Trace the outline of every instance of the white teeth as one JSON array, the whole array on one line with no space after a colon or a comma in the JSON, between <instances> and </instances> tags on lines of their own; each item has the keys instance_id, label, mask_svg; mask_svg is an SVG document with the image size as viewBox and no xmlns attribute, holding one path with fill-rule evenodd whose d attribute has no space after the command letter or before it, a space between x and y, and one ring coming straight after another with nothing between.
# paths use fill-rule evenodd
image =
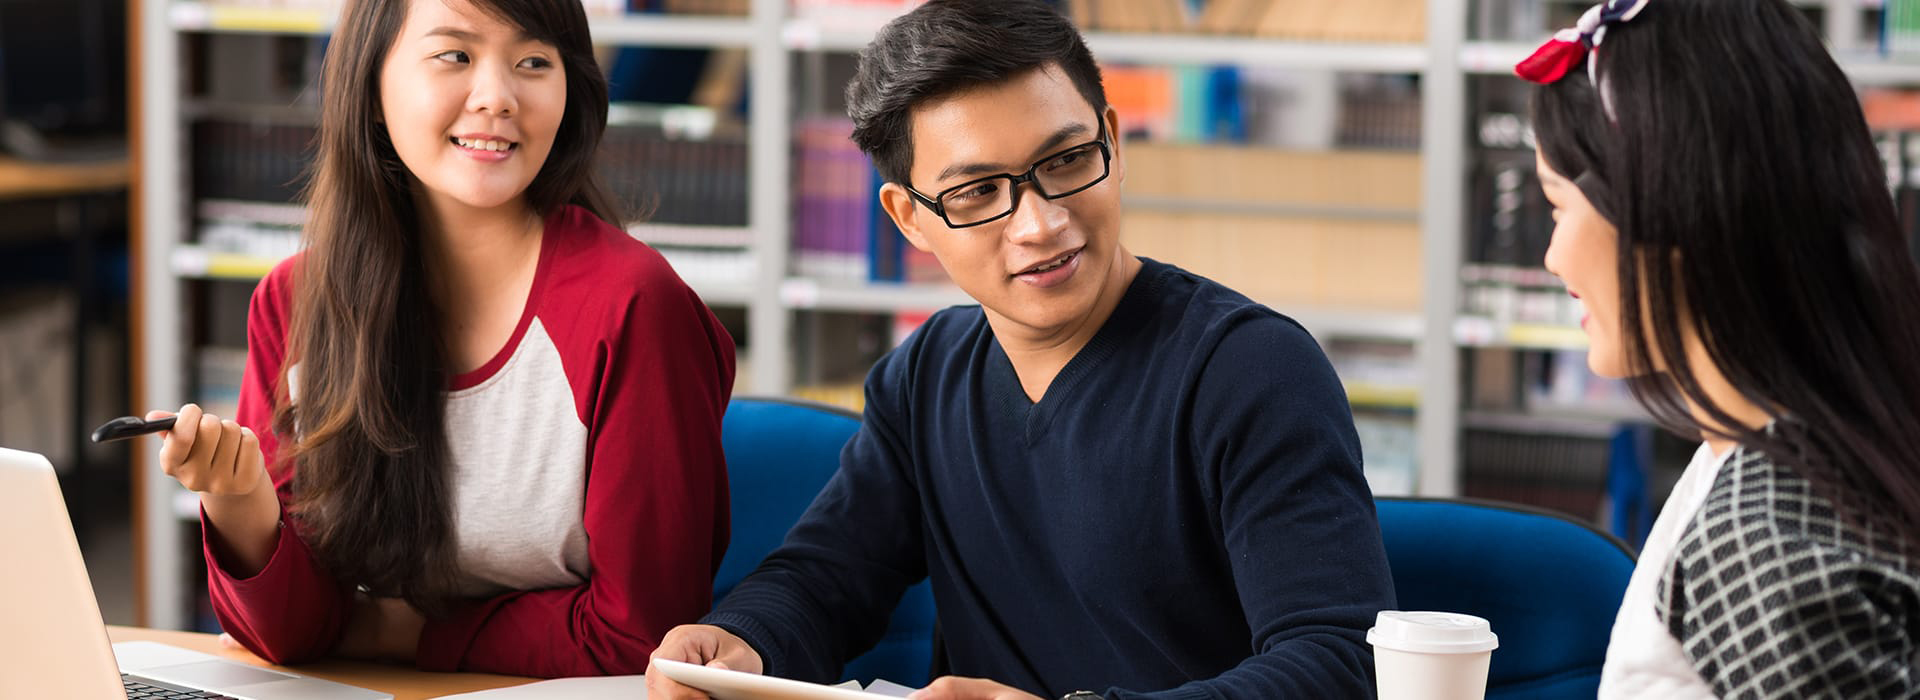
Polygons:
<instances>
[{"instance_id":1,"label":"white teeth","mask_svg":"<svg viewBox=\"0 0 1920 700\"><path fill-rule=\"evenodd\" d=\"M1050 264L1045 265L1032 269L1028 274L1034 274L1043 273L1060 267L1070 260L1074 256L1068 255Z\"/></svg>"},{"instance_id":2,"label":"white teeth","mask_svg":"<svg viewBox=\"0 0 1920 700\"><path fill-rule=\"evenodd\" d=\"M503 141L465 139L456 137L455 141L461 146L467 148L476 150L499 151L505 151L511 149L511 143Z\"/></svg>"}]
</instances>

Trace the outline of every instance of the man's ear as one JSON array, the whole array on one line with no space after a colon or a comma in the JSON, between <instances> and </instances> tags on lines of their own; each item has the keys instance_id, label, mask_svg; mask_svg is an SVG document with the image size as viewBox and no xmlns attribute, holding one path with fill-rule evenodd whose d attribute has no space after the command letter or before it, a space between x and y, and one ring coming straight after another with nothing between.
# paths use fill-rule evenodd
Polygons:
<instances>
[{"instance_id":1,"label":"man's ear","mask_svg":"<svg viewBox=\"0 0 1920 700\"><path fill-rule=\"evenodd\" d=\"M1110 176L1114 176L1117 182L1124 184L1126 171L1123 155L1122 133L1118 121L1118 113L1112 106L1108 106L1101 117L1105 122L1112 158L1109 168Z\"/></svg>"},{"instance_id":2,"label":"man's ear","mask_svg":"<svg viewBox=\"0 0 1920 700\"><path fill-rule=\"evenodd\" d=\"M927 243L923 233L918 226L915 214L918 207L911 194L901 184L889 182L883 185L878 193L882 207L909 243L923 252L932 252Z\"/></svg>"}]
</instances>

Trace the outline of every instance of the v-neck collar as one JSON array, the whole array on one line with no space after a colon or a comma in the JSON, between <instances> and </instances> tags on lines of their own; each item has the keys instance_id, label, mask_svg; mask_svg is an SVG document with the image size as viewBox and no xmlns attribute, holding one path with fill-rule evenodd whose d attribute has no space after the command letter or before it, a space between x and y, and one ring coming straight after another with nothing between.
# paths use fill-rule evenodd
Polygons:
<instances>
[{"instance_id":1,"label":"v-neck collar","mask_svg":"<svg viewBox=\"0 0 1920 700\"><path fill-rule=\"evenodd\" d=\"M1027 441L1031 443L1045 433L1060 405L1067 404L1084 378L1100 365L1139 328L1145 324L1152 309L1151 304L1167 266L1151 259L1140 257L1142 265L1120 300L1095 335L1077 352L1051 381L1038 403L1029 399L1008 354L989 328L990 338L988 357L990 381L996 393L1003 394L1002 408L1023 419Z\"/></svg>"}]
</instances>

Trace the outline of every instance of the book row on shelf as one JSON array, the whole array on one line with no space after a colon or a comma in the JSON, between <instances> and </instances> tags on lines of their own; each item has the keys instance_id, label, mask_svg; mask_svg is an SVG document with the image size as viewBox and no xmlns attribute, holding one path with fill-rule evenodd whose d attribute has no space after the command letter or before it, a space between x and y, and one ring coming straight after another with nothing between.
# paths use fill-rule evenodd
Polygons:
<instances>
[{"instance_id":1,"label":"book row on shelf","mask_svg":"<svg viewBox=\"0 0 1920 700\"><path fill-rule=\"evenodd\" d=\"M612 190L645 215L648 222L707 226L746 227L747 173L748 150L744 137L738 134L717 135L706 139L677 139L649 128L624 127L607 129L600 152L601 178Z\"/></svg>"},{"instance_id":2,"label":"book row on shelf","mask_svg":"<svg viewBox=\"0 0 1920 700\"><path fill-rule=\"evenodd\" d=\"M662 13L713 16L747 16L750 8L750 0L580 0L588 14L594 16L607 16L628 13ZM315 12L330 17L338 13L343 0L218 0L209 4L233 8L251 8Z\"/></svg>"},{"instance_id":3,"label":"book row on shelf","mask_svg":"<svg viewBox=\"0 0 1920 700\"><path fill-rule=\"evenodd\" d=\"M1420 96L1417 77L1398 74L1319 74L1277 67L1197 65L1151 66L1113 63L1102 66L1102 79L1109 103L1119 112L1121 132L1128 138L1155 141L1265 144L1300 149L1370 148L1416 150L1420 145Z\"/></svg>"},{"instance_id":4,"label":"book row on shelf","mask_svg":"<svg viewBox=\"0 0 1920 700\"><path fill-rule=\"evenodd\" d=\"M1473 166L1465 256L1469 263L1461 267L1462 315L1502 322L1571 326L1579 323L1580 305L1566 294L1563 284L1542 268L1553 227L1550 205L1541 193L1528 125L1519 97L1488 94L1488 108L1480 112L1478 157ZM1879 88L1861 91L1862 107L1887 168L1888 185L1902 214L1902 226L1920 256L1920 90ZM1500 93L1498 82L1487 93Z\"/></svg>"},{"instance_id":5,"label":"book row on shelf","mask_svg":"<svg viewBox=\"0 0 1920 700\"><path fill-rule=\"evenodd\" d=\"M1467 369L1468 380L1464 388L1465 406L1478 411L1558 417L1601 423L1614 420L1639 420L1645 417L1643 410L1638 408L1625 381L1597 376L1588 370L1587 351L1570 349L1548 350L1517 348L1483 348L1475 351Z\"/></svg>"},{"instance_id":6,"label":"book row on shelf","mask_svg":"<svg viewBox=\"0 0 1920 700\"><path fill-rule=\"evenodd\" d=\"M1081 27L1096 30L1127 32L1238 34L1308 40L1418 43L1425 40L1426 0L1343 0L1339 3L1310 0L1066 0L1069 12Z\"/></svg>"},{"instance_id":7,"label":"book row on shelf","mask_svg":"<svg viewBox=\"0 0 1920 700\"><path fill-rule=\"evenodd\" d=\"M1563 284L1542 267L1553 228L1550 205L1541 193L1523 99L1504 81L1490 81L1482 93L1483 108L1479 112L1477 157L1471 168L1469 222L1466 234L1465 265L1460 269L1461 315L1470 319L1488 319L1501 324L1532 324L1570 329L1579 323L1582 307L1567 294ZM1876 88L1861 91L1862 107L1887 168L1888 186L1901 213L1902 226L1920 257L1920 90Z\"/></svg>"},{"instance_id":8,"label":"book row on shelf","mask_svg":"<svg viewBox=\"0 0 1920 700\"><path fill-rule=\"evenodd\" d=\"M1577 0L1476 0L1475 7L1469 26L1470 35L1478 40L1494 41L1537 42L1559 28L1573 26L1583 12L1593 4Z\"/></svg>"},{"instance_id":9,"label":"book row on shelf","mask_svg":"<svg viewBox=\"0 0 1920 700\"><path fill-rule=\"evenodd\" d=\"M1920 260L1920 90L1882 90L1868 90L1862 94L1862 105L1869 124L1875 131L1876 144L1885 163L1888 183L1901 215L1901 224L1908 234L1916 258Z\"/></svg>"},{"instance_id":10,"label":"book row on shelf","mask_svg":"<svg viewBox=\"0 0 1920 700\"><path fill-rule=\"evenodd\" d=\"M1418 443L1412 414L1356 411L1353 417L1355 427L1362 449L1363 473L1373 494L1382 496L1409 495L1414 492Z\"/></svg>"},{"instance_id":11,"label":"book row on shelf","mask_svg":"<svg viewBox=\"0 0 1920 700\"><path fill-rule=\"evenodd\" d=\"M1191 265L1264 300L1399 309L1418 309L1420 159L1409 150L1300 150L1235 144L1165 143L1143 140L1127 144L1129 197L1135 197L1129 228L1142 252ZM746 224L747 147L737 128L704 129L701 138L655 126L610 127L603 151L603 177L619 198L649 212L648 223L733 228L703 242L696 227L671 242L702 268L699 277L744 282L753 278L738 229ZM905 244L877 204L878 175L848 138L852 127L844 118L804 119L795 130L793 272L828 281L938 283L946 279L935 259ZM203 119L193 125L194 194L200 201L287 202L294 200L307 164L313 127L251 120ZM248 226L241 216L209 217L202 211L201 246L229 252L286 254L286 226ZM1299 261L1301 275L1273 275L1247 266L1249 260L1275 257ZM1246 256L1247 248L1308 252L1304 255ZM1142 139L1156 137L1153 129L1142 129Z\"/></svg>"},{"instance_id":12,"label":"book row on shelf","mask_svg":"<svg viewBox=\"0 0 1920 700\"><path fill-rule=\"evenodd\" d=\"M1584 313L1582 305L1569 294L1563 282L1544 268L1490 264L1468 264L1461 267L1461 314L1469 317L1490 319L1503 324L1529 324L1568 327L1578 326Z\"/></svg>"},{"instance_id":13,"label":"book row on shelf","mask_svg":"<svg viewBox=\"0 0 1920 700\"><path fill-rule=\"evenodd\" d=\"M1829 39L1848 48L1865 43L1880 54L1898 57L1914 57L1920 53L1920 3L1913 0L1788 0L1798 6L1816 26L1827 26L1832 14L1839 12L1858 13L1841 23L1857 32L1857 36L1829 35ZM1580 16L1594 3L1585 0L1473 0L1467 34L1475 41L1537 43L1559 28L1575 26Z\"/></svg>"},{"instance_id":14,"label":"book row on shelf","mask_svg":"<svg viewBox=\"0 0 1920 700\"><path fill-rule=\"evenodd\" d=\"M1552 509L1591 521L1598 520L1605 504L1608 469L1611 457L1611 434L1601 436L1556 434L1468 426L1461 434L1462 492L1463 497L1492 499Z\"/></svg>"},{"instance_id":15,"label":"book row on shelf","mask_svg":"<svg viewBox=\"0 0 1920 700\"><path fill-rule=\"evenodd\" d=\"M677 138L656 127L624 126L608 128L601 150L601 177L618 197L641 212L650 212L647 221L698 226L739 227L746 226L747 152L745 141L735 130L716 133L705 139ZM296 201L312 157L313 126L251 121L209 119L196 122L191 129L194 195L201 200L280 203Z\"/></svg>"},{"instance_id":16,"label":"book row on shelf","mask_svg":"<svg viewBox=\"0 0 1920 700\"><path fill-rule=\"evenodd\" d=\"M946 275L932 255L910 247L878 203L877 191L882 183L870 160L851 142L852 122L841 118L817 118L797 125L792 244L794 273L810 278L828 280L934 283L946 281Z\"/></svg>"},{"instance_id":17,"label":"book row on shelf","mask_svg":"<svg viewBox=\"0 0 1920 700\"><path fill-rule=\"evenodd\" d=\"M10 287L0 294L0 436L7 447L40 453L64 470L74 463L73 442L65 438L81 428L72 425L73 325L78 299L71 291L50 287Z\"/></svg>"},{"instance_id":18,"label":"book row on shelf","mask_svg":"<svg viewBox=\"0 0 1920 700\"><path fill-rule=\"evenodd\" d=\"M192 173L191 186L196 198L273 203L294 202L303 187L312 156L311 149L315 128L308 125L279 124L264 121L240 122L205 120L194 123L189 133Z\"/></svg>"},{"instance_id":19,"label":"book row on shelf","mask_svg":"<svg viewBox=\"0 0 1920 700\"><path fill-rule=\"evenodd\" d=\"M1605 522L1609 499L1623 496L1607 492L1613 469L1652 470L1651 464L1620 465L1622 459L1639 459L1634 444L1618 441L1622 433L1635 431L1648 420L1622 381L1598 377L1588 370L1585 350L1534 350L1505 347L1473 349L1466 364L1460 461L1462 496L1518 502L1555 510L1595 522Z\"/></svg>"},{"instance_id":20,"label":"book row on shelf","mask_svg":"<svg viewBox=\"0 0 1920 700\"><path fill-rule=\"evenodd\" d=\"M627 0L628 11L661 12L675 14L729 16L746 16L750 10L750 0Z\"/></svg>"},{"instance_id":21,"label":"book row on shelf","mask_svg":"<svg viewBox=\"0 0 1920 700\"><path fill-rule=\"evenodd\" d=\"M1912 0L1880 0L1874 4L1883 5L1882 36L1883 47L1887 54L1909 58L1920 56L1920 3Z\"/></svg>"}]
</instances>

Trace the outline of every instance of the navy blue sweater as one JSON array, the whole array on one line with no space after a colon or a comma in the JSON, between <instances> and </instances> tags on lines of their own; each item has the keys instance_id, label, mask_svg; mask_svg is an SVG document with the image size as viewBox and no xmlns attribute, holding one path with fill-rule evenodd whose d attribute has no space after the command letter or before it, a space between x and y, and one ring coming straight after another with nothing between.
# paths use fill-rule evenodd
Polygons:
<instances>
[{"instance_id":1,"label":"navy blue sweater","mask_svg":"<svg viewBox=\"0 0 1920 700\"><path fill-rule=\"evenodd\" d=\"M1050 698L1078 689L1102 690L1108 698L1369 698L1373 655L1363 639L1376 611L1394 606L1393 591L1345 393L1320 348L1298 324L1207 279L1148 259L1107 323L1056 377L1039 403L1030 402L979 306L955 307L936 314L869 374L864 425L843 451L841 468L781 545L705 619L743 638L761 654L769 674L822 682L835 681L844 663L878 641L904 588L930 575L952 674L990 678Z\"/></svg>"}]
</instances>

